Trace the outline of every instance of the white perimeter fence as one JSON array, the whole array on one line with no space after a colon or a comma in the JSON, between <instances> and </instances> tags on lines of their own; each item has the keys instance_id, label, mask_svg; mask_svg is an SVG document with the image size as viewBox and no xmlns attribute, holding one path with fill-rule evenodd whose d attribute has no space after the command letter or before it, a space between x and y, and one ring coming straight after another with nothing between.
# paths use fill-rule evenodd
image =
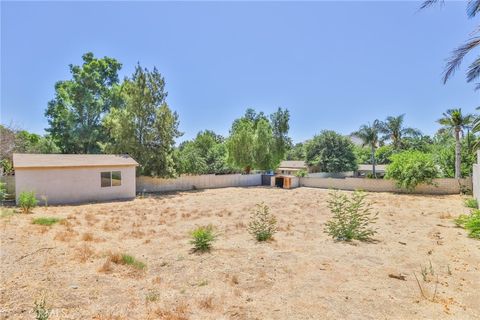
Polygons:
<instances>
[{"instance_id":1,"label":"white perimeter fence","mask_svg":"<svg viewBox=\"0 0 480 320\"><path fill-rule=\"evenodd\" d=\"M174 179L154 178L146 176L137 177L136 182L136 188L137 192L157 192L178 191L182 191L196 189L225 188L223 187L241 187L258 186L262 185L262 174L253 174L245 175L239 174L217 175L182 176Z\"/></svg>"}]
</instances>

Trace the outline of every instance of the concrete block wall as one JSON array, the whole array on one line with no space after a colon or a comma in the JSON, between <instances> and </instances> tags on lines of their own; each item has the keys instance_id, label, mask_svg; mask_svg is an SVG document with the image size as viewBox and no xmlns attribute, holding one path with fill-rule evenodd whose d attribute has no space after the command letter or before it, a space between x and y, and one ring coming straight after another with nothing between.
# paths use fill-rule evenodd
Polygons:
<instances>
[{"instance_id":1,"label":"concrete block wall","mask_svg":"<svg viewBox=\"0 0 480 320\"><path fill-rule=\"evenodd\" d=\"M394 181L390 180L382 179L347 178L343 179L301 177L300 180L300 186L322 188L329 189L352 190L350 191L359 190L374 192L390 192L405 193L408 191L397 188ZM412 193L427 194L459 194L464 187L471 189L472 187L472 180L469 178L457 180L455 179L434 179L434 185L429 185L423 184L418 186Z\"/></svg>"}]
</instances>

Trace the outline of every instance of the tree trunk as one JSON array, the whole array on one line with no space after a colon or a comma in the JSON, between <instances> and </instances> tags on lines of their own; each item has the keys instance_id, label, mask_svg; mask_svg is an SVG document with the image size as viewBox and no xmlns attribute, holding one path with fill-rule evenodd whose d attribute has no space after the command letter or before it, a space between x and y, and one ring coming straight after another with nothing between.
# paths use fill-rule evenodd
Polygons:
<instances>
[{"instance_id":1,"label":"tree trunk","mask_svg":"<svg viewBox=\"0 0 480 320\"><path fill-rule=\"evenodd\" d=\"M460 179L461 177L461 151L460 132L460 128L455 128L455 137L456 141L455 150L455 177L456 179Z\"/></svg>"},{"instance_id":2,"label":"tree trunk","mask_svg":"<svg viewBox=\"0 0 480 320\"><path fill-rule=\"evenodd\" d=\"M375 148L372 144L371 148L371 152L372 168L372 173L374 178L376 178L376 170L375 165L376 167L375 150Z\"/></svg>"},{"instance_id":3,"label":"tree trunk","mask_svg":"<svg viewBox=\"0 0 480 320\"><path fill-rule=\"evenodd\" d=\"M250 166L247 166L245 169L246 174L250 174L251 168Z\"/></svg>"}]
</instances>

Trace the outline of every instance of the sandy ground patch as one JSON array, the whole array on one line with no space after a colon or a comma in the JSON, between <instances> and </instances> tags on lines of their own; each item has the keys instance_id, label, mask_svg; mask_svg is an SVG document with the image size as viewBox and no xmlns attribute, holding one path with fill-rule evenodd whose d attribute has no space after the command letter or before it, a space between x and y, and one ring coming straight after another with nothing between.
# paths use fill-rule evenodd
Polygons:
<instances>
[{"instance_id":1,"label":"sandy ground patch","mask_svg":"<svg viewBox=\"0 0 480 320\"><path fill-rule=\"evenodd\" d=\"M1 237L1 279L0 316L6 319L33 319L32 308L35 300L43 294L53 311L50 319L480 319L480 241L467 238L465 231L455 227L452 218L467 212L460 196L425 196L372 193L368 196L378 213L376 243L335 243L324 231L324 224L331 216L327 206L328 190L305 188L286 190L256 187L252 188L233 188L154 195L132 201L37 208L32 215L16 215L0 219ZM255 242L246 230L251 210L259 201L264 201L278 218L279 230L273 242L260 244ZM189 233L196 225L214 224L219 235L212 252L205 254L190 254ZM107 261L109 253L127 253L146 263L145 271ZM64 217L63 222L49 227L31 225L31 219L42 216ZM415 271L427 299L423 298L414 276ZM405 274L405 281L388 276ZM428 271L424 278L421 274L422 267ZM436 289L435 300L430 302Z\"/></svg>"}]
</instances>

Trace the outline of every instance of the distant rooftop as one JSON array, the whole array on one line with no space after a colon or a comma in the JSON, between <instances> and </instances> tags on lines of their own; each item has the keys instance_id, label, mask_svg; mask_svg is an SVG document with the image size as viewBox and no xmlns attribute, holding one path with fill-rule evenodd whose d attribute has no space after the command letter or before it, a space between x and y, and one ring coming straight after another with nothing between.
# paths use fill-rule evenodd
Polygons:
<instances>
[{"instance_id":1,"label":"distant rooftop","mask_svg":"<svg viewBox=\"0 0 480 320\"><path fill-rule=\"evenodd\" d=\"M358 170L356 171L372 171L372 165L370 164L359 164L358 166ZM376 165L375 168L377 172L385 172L386 170L387 165Z\"/></svg>"},{"instance_id":2,"label":"distant rooftop","mask_svg":"<svg viewBox=\"0 0 480 320\"><path fill-rule=\"evenodd\" d=\"M68 167L87 167L110 166L137 166L138 164L135 160L128 155L95 154L25 154L15 153L13 156L13 164L15 169L20 168L45 168Z\"/></svg>"},{"instance_id":3,"label":"distant rooftop","mask_svg":"<svg viewBox=\"0 0 480 320\"><path fill-rule=\"evenodd\" d=\"M279 168L286 169L306 169L307 167L306 163L303 161L282 161L279 166Z\"/></svg>"}]
</instances>

